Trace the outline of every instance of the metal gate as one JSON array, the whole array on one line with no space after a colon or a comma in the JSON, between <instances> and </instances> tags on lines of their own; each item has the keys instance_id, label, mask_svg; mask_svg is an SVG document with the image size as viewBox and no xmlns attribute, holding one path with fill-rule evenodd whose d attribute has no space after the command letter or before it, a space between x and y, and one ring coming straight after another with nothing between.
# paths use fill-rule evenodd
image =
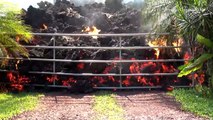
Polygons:
<instances>
[{"instance_id":1,"label":"metal gate","mask_svg":"<svg viewBox=\"0 0 213 120\"><path fill-rule=\"evenodd\" d=\"M53 49L53 57L52 59L38 58L15 58L18 60L42 61L51 62L52 62L52 72L38 71L29 71L30 74L41 74L50 75L81 76L116 76L120 78L120 82L119 80L120 86L118 87L93 87L96 89L133 89L154 88L160 88L163 86L144 86L138 87L140 86L124 87L122 84L122 77L125 76L177 76L178 74L177 72L173 73L147 73L127 74L123 74L122 71L122 64L120 63L131 63L136 62L140 63L145 62L182 62L187 61L189 60L181 59L162 59L152 60L154 59L146 60L122 60L122 50L136 50L160 48L168 48L166 49L173 48L178 48L189 47L187 46L158 46L154 47L146 46L133 46L127 47L122 46L122 37L145 36L152 35L170 35L167 33L132 33L112 34L76 34L56 33L33 33L33 35L38 36L48 36L53 37L53 46L36 46L38 45L32 46L24 46L27 48ZM70 73L56 72L56 62L72 62L79 63L77 62L86 63L117 63L120 65L119 70L119 74L113 73L103 74L83 73ZM59 49L87 49L108 50L118 50L119 52L119 59L117 60L76 60L60 59L56 59L56 50ZM56 41L55 37L57 36L61 36L80 37L96 36L103 37L116 37L120 44L116 47L87 47L67 46L56 46ZM55 80L52 85L48 85L48 87L60 87L65 88L70 86L68 86L56 85ZM38 84L32 84L35 86L44 86L46 85ZM176 87L191 87L189 86L173 86ZM0 70L2 72L6 72L9 70ZM7 59L15 59L11 57ZM12 71L15 72L17 71Z\"/></svg>"}]
</instances>

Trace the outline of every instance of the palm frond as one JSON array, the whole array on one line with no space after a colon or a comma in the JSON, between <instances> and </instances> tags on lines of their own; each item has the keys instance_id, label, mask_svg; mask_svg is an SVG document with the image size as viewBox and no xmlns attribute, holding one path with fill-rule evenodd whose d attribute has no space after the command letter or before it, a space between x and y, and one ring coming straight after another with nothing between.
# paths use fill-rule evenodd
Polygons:
<instances>
[{"instance_id":1,"label":"palm frond","mask_svg":"<svg viewBox=\"0 0 213 120\"><path fill-rule=\"evenodd\" d=\"M16 41L15 39L17 35L20 37L20 40L24 40L27 42L32 36L30 33L30 27L23 24L23 22L19 16L20 13L21 15L21 10L16 7L15 5L5 1L0 0L0 32L1 30L0 37L0 55L4 57L11 56L15 57L19 57L23 56L27 57L28 55L27 49L25 48ZM4 59L0 61L3 63L4 63L5 59Z\"/></svg>"}]
</instances>

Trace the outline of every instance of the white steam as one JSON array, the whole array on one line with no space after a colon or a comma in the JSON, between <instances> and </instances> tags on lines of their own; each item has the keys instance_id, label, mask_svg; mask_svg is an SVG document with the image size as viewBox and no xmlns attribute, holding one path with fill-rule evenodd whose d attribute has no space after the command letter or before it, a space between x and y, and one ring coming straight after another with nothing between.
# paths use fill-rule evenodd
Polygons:
<instances>
[{"instance_id":1,"label":"white steam","mask_svg":"<svg viewBox=\"0 0 213 120\"><path fill-rule=\"evenodd\" d=\"M70 2L75 4L76 6L80 6L81 5L82 6L86 4L90 4L95 2L99 3L103 3L106 1L104 0L70 0ZM142 2L145 0L123 0L123 3L134 2Z\"/></svg>"}]
</instances>

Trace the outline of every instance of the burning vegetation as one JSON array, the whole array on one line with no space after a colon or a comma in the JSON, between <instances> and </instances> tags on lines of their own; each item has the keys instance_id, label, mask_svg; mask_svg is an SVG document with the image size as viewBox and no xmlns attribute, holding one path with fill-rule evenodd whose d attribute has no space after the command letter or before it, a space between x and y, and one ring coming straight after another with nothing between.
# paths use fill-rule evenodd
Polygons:
<instances>
[{"instance_id":1,"label":"burning vegetation","mask_svg":"<svg viewBox=\"0 0 213 120\"><path fill-rule=\"evenodd\" d=\"M35 36L30 43L21 43L25 45L50 46L54 44L57 46L74 46L78 47L82 46L97 47L115 47L121 45L124 47L132 46L141 47L145 47L168 46L166 35L153 40L143 37L122 37L120 42L117 37L97 37L96 35L100 33L135 33L142 32L143 25L141 19L141 11L124 5L118 9L113 9L112 11L105 5L101 3L96 3L83 6L76 6L65 0L58 0L55 5L47 2L41 2L38 9L31 6L28 9L24 17L25 23L32 26L34 32L39 33L81 33L94 35L91 37L75 37L61 36L57 37L41 36ZM143 62L118 63L114 62L109 63L67 62L56 61L55 63L47 61L40 62L31 60L19 61L11 60L11 64L6 67L9 70L16 70L16 73L8 72L3 81L7 81L11 83L11 87L19 90L23 90L23 85L28 84L59 85L68 86L79 91L81 90L85 91L90 90L94 87L118 87L121 85L126 87L137 86L162 86L185 85L191 85L191 81L186 77L181 79L176 76L179 70L176 68L185 62L178 62L174 61L166 62L153 61ZM30 58L35 58L63 60L143 60L183 59L189 59L190 57L186 49L174 48L153 48L149 49L117 50L78 49L55 49L55 50L47 48L29 48ZM58 73L64 73L67 75L56 75L32 74L36 72L50 73L54 71ZM184 44L181 38L173 41L172 46L180 46ZM93 76L90 74L110 74L107 76ZM119 73L126 74L126 76L115 76L112 74L121 74ZM165 75L160 73L174 73L174 75ZM16 41L20 41L17 37ZM55 52L55 58L53 55Z\"/></svg>"},{"instance_id":2,"label":"burning vegetation","mask_svg":"<svg viewBox=\"0 0 213 120\"><path fill-rule=\"evenodd\" d=\"M94 26L90 27L85 27L85 29L81 31L84 32L85 32L91 35L95 35L100 34L98 33L102 31L98 29ZM95 36L91 36L95 39L99 38L96 36Z\"/></svg>"}]
</instances>

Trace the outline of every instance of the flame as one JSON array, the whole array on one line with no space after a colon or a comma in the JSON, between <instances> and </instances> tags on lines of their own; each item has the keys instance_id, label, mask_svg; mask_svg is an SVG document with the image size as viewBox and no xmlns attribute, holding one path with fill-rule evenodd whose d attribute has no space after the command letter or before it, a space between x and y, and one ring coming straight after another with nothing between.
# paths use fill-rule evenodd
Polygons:
<instances>
[{"instance_id":1,"label":"flame","mask_svg":"<svg viewBox=\"0 0 213 120\"><path fill-rule=\"evenodd\" d=\"M15 40L16 38L16 42L19 42L20 41L20 37L18 36L16 36Z\"/></svg>"},{"instance_id":2,"label":"flame","mask_svg":"<svg viewBox=\"0 0 213 120\"><path fill-rule=\"evenodd\" d=\"M94 26L90 27L86 27L83 31L82 29L82 32L86 32L91 35L96 35L100 33L98 32L102 31L98 29ZM99 37L96 36L92 36L92 38L97 39Z\"/></svg>"},{"instance_id":3,"label":"flame","mask_svg":"<svg viewBox=\"0 0 213 120\"><path fill-rule=\"evenodd\" d=\"M167 39L166 41L165 37L161 37L163 38L158 38L148 42L148 45L151 47L166 46L167 46ZM157 59L159 58L160 52L160 48L154 48L155 52L156 50L155 54Z\"/></svg>"},{"instance_id":4,"label":"flame","mask_svg":"<svg viewBox=\"0 0 213 120\"><path fill-rule=\"evenodd\" d=\"M45 24L42 24L43 30L47 30L48 28L49 27Z\"/></svg>"},{"instance_id":5,"label":"flame","mask_svg":"<svg viewBox=\"0 0 213 120\"><path fill-rule=\"evenodd\" d=\"M154 48L155 52L156 50L155 54L157 59L159 58L160 50L159 48ZM149 40L148 45L151 47L156 47L156 45L152 44L151 40L150 42Z\"/></svg>"},{"instance_id":6,"label":"flame","mask_svg":"<svg viewBox=\"0 0 213 120\"><path fill-rule=\"evenodd\" d=\"M182 46L184 42L182 38L179 38L179 39L173 42L172 45L176 47L178 46ZM182 49L180 48L174 48L176 52L181 52Z\"/></svg>"},{"instance_id":7,"label":"flame","mask_svg":"<svg viewBox=\"0 0 213 120\"><path fill-rule=\"evenodd\" d=\"M19 61L18 59L15 65L16 70L18 70L18 64L20 63L20 59Z\"/></svg>"}]
</instances>

